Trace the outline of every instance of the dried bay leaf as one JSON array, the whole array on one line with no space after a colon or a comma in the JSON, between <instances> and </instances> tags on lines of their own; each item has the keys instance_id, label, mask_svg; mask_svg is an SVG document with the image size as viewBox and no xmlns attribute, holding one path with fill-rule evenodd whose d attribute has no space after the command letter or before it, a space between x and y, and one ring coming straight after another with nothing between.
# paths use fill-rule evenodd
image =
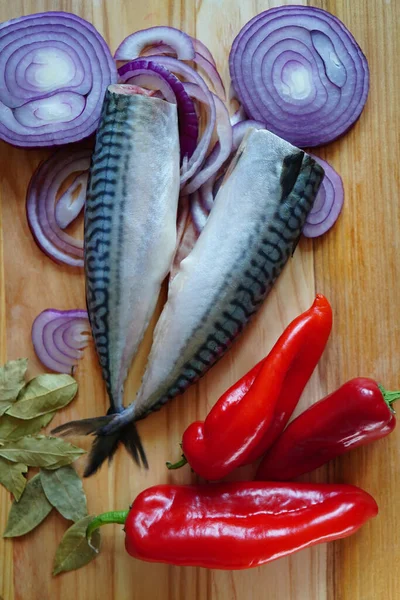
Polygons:
<instances>
[{"instance_id":1,"label":"dried bay leaf","mask_svg":"<svg viewBox=\"0 0 400 600\"><path fill-rule=\"evenodd\" d=\"M92 521L93 516L87 516L70 527L65 533L56 552L53 570L53 576L63 572L77 569L84 566L97 557L100 546L100 534L98 530L94 531L91 541L91 546L89 546L86 536L87 525Z\"/></svg>"},{"instance_id":2,"label":"dried bay leaf","mask_svg":"<svg viewBox=\"0 0 400 600\"><path fill-rule=\"evenodd\" d=\"M4 401L0 400L0 416L2 416L11 406L11 401Z\"/></svg>"},{"instance_id":3,"label":"dried bay leaf","mask_svg":"<svg viewBox=\"0 0 400 600\"><path fill-rule=\"evenodd\" d=\"M41 467L49 469L55 469L73 462L82 455L85 451L59 438L46 436L27 436L15 441L7 441L0 448L0 456L16 463L22 463L34 467Z\"/></svg>"},{"instance_id":4,"label":"dried bay leaf","mask_svg":"<svg viewBox=\"0 0 400 600\"><path fill-rule=\"evenodd\" d=\"M32 419L26 420L18 419L7 414L0 418L0 440L4 440L8 441L13 440L17 440L28 435L34 435L49 424L55 415L55 411Z\"/></svg>"},{"instance_id":5,"label":"dried bay leaf","mask_svg":"<svg viewBox=\"0 0 400 600\"><path fill-rule=\"evenodd\" d=\"M6 528L3 537L15 537L23 535L34 529L45 519L52 509L52 505L48 502L41 483L40 475L38 474L29 480L19 502L14 502L11 507Z\"/></svg>"},{"instance_id":6,"label":"dried bay leaf","mask_svg":"<svg viewBox=\"0 0 400 600\"><path fill-rule=\"evenodd\" d=\"M0 417L8 409L17 398L25 383L24 377L26 373L28 360L25 358L7 362L4 366L0 367Z\"/></svg>"},{"instance_id":7,"label":"dried bay leaf","mask_svg":"<svg viewBox=\"0 0 400 600\"><path fill-rule=\"evenodd\" d=\"M9 400L14 401L25 384L24 380L29 359L23 358L21 359L13 360L6 363L4 366L0 367L0 400Z\"/></svg>"},{"instance_id":8,"label":"dried bay leaf","mask_svg":"<svg viewBox=\"0 0 400 600\"><path fill-rule=\"evenodd\" d=\"M9 492L13 494L16 501L19 501L25 488L27 481L23 474L28 471L28 467L24 464L11 462L3 458L0 458L0 482Z\"/></svg>"},{"instance_id":9,"label":"dried bay leaf","mask_svg":"<svg viewBox=\"0 0 400 600\"><path fill-rule=\"evenodd\" d=\"M86 497L81 480L75 470L72 466L65 466L55 470L48 470L42 469L40 473L42 485L47 498L54 508L56 508L64 518L76 522L88 515Z\"/></svg>"},{"instance_id":10,"label":"dried bay leaf","mask_svg":"<svg viewBox=\"0 0 400 600\"><path fill-rule=\"evenodd\" d=\"M44 374L36 377L29 382L19 394L17 402L7 410L7 414L22 419L31 419L37 417L64 407L75 397L78 387L76 380L69 375L63 374Z\"/></svg>"}]
</instances>

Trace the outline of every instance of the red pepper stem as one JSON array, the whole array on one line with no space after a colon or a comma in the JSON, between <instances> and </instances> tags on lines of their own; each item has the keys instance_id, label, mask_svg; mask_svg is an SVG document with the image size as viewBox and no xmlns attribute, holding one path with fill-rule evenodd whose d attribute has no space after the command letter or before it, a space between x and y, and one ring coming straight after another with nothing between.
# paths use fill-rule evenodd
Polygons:
<instances>
[{"instance_id":1,"label":"red pepper stem","mask_svg":"<svg viewBox=\"0 0 400 600\"><path fill-rule=\"evenodd\" d=\"M89 524L86 531L86 537L90 546L91 536L96 529L106 524L125 524L126 519L128 515L129 511L125 510L126 511L114 511L103 513L93 518Z\"/></svg>"},{"instance_id":2,"label":"red pepper stem","mask_svg":"<svg viewBox=\"0 0 400 600\"><path fill-rule=\"evenodd\" d=\"M383 396L384 400L391 410L393 410L392 405L392 403L399 399L400 399L400 391L392 391L386 390L383 386L379 385L379 388Z\"/></svg>"},{"instance_id":3,"label":"red pepper stem","mask_svg":"<svg viewBox=\"0 0 400 600\"><path fill-rule=\"evenodd\" d=\"M177 461L176 463L172 463L168 461L166 463L167 468L170 470L175 470L180 468L186 465L188 462L184 454L182 454L182 456L181 460Z\"/></svg>"}]
</instances>

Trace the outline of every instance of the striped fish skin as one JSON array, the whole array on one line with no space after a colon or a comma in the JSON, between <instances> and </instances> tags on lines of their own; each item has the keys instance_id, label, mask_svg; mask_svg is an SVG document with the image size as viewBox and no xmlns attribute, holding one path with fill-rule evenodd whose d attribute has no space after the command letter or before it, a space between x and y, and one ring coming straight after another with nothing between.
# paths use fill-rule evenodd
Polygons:
<instances>
[{"instance_id":1,"label":"striped fish skin","mask_svg":"<svg viewBox=\"0 0 400 600\"><path fill-rule=\"evenodd\" d=\"M84 234L86 290L88 312L96 349L110 400L111 412L121 412L123 405L124 383L129 367L154 311L162 282L169 271L176 243L176 221L179 186L180 153L176 105L157 98L136 94L130 86L111 85L107 90L90 171L85 210L85 230Z\"/></svg>"},{"instance_id":2,"label":"striped fish skin","mask_svg":"<svg viewBox=\"0 0 400 600\"><path fill-rule=\"evenodd\" d=\"M250 131L241 146L218 193L208 220L191 253L182 261L179 271L171 282L168 299L155 329L152 347L142 385L134 402L110 424L104 428L104 434L116 430L122 423L142 419L185 390L207 372L210 367L223 355L261 305L295 248L323 177L323 169L309 156L266 130Z\"/></svg>"}]
</instances>

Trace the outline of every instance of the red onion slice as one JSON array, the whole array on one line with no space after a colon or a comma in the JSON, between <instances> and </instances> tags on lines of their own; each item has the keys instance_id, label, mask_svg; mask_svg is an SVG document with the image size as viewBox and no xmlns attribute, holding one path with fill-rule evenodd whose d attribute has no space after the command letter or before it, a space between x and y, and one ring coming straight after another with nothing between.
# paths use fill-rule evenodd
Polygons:
<instances>
[{"instance_id":1,"label":"red onion slice","mask_svg":"<svg viewBox=\"0 0 400 600\"><path fill-rule=\"evenodd\" d=\"M359 117L367 99L369 84L369 72L367 60L353 37L341 21L326 11L314 7L289 5L271 9L256 16L243 27L234 41L229 58L230 73L238 98L251 118L265 122L269 130L300 147L321 145L336 139L347 131Z\"/></svg>"},{"instance_id":2,"label":"red onion slice","mask_svg":"<svg viewBox=\"0 0 400 600\"><path fill-rule=\"evenodd\" d=\"M212 54L206 45L198 39L193 37L192 36L192 40L195 52L196 52L201 55L216 68L216 63Z\"/></svg>"},{"instance_id":3,"label":"red onion slice","mask_svg":"<svg viewBox=\"0 0 400 600\"><path fill-rule=\"evenodd\" d=\"M17 146L44 146L59 145L81 140L94 132L99 122L104 95L107 86L117 80L116 67L105 41L91 24L77 16L66 12L46 12L19 18L0 24L0 138Z\"/></svg>"},{"instance_id":4,"label":"red onion slice","mask_svg":"<svg viewBox=\"0 0 400 600\"><path fill-rule=\"evenodd\" d=\"M314 202L314 206L308 216L302 233L307 237L312 238L322 235L332 227L338 218L342 209L344 201L344 191L342 179L329 163L316 156L309 154L323 167L325 174L322 183Z\"/></svg>"},{"instance_id":5,"label":"red onion slice","mask_svg":"<svg viewBox=\"0 0 400 600\"><path fill-rule=\"evenodd\" d=\"M154 44L143 49L140 54L139 58L148 57L153 56L158 54L160 55L167 54L172 55L176 53L173 48L167 45L163 44ZM133 58L130 60L134 60Z\"/></svg>"},{"instance_id":6,"label":"red onion slice","mask_svg":"<svg viewBox=\"0 0 400 600\"><path fill-rule=\"evenodd\" d=\"M198 134L198 119L193 102L185 90L183 85L178 78L159 62L159 57L157 57L157 62L149 59L137 59L128 63L120 67L118 71L121 83L129 81L134 77L147 74L153 74L157 79L159 87L164 94L168 88L162 84L160 80L164 81L168 84L170 92L168 96L169 98L171 91L174 95L176 100L178 112L180 136L180 148L182 160L185 156L192 157L196 149ZM177 59L169 59L174 61ZM158 85L154 82L154 86ZM182 64L178 61L175 62Z\"/></svg>"},{"instance_id":7,"label":"red onion slice","mask_svg":"<svg viewBox=\"0 0 400 600\"><path fill-rule=\"evenodd\" d=\"M38 315L32 325L32 340L35 351L42 364L53 371L63 373L71 373L82 356L82 351L87 345L90 338L90 327L87 312L83 310L73 310L61 311L53 309L47 309Z\"/></svg>"},{"instance_id":8,"label":"red onion slice","mask_svg":"<svg viewBox=\"0 0 400 600\"><path fill-rule=\"evenodd\" d=\"M202 136L193 154L187 162L186 166L182 165L181 170L181 187L198 171L203 162L210 144L216 120L216 109L213 95L209 90L206 84L200 75L189 66L172 57L159 55L161 56L154 56L154 61L162 65L175 74L182 76L190 83L198 84L204 93L206 98L207 116L207 122Z\"/></svg>"},{"instance_id":9,"label":"red onion slice","mask_svg":"<svg viewBox=\"0 0 400 600\"><path fill-rule=\"evenodd\" d=\"M226 96L225 88L222 80L216 68L215 64L210 61L207 57L198 52L196 52L192 61L193 62L202 69L208 78L217 94L221 99L225 100ZM157 55L171 55L173 49L165 45L154 45L154 46L147 48L141 53L141 57L149 57Z\"/></svg>"},{"instance_id":10,"label":"red onion slice","mask_svg":"<svg viewBox=\"0 0 400 600\"><path fill-rule=\"evenodd\" d=\"M204 72L207 76L211 83L216 93L222 100L226 100L226 94L224 85L221 77L218 72L216 68L207 58L200 54L201 53L196 52L193 62L197 64Z\"/></svg>"},{"instance_id":11,"label":"red onion slice","mask_svg":"<svg viewBox=\"0 0 400 600\"><path fill-rule=\"evenodd\" d=\"M90 164L91 150L84 150L73 153L63 150L59 150L39 165L32 177L27 191L26 206L28 223L37 244L46 254L56 262L74 266L83 267L83 242L74 238L62 230L57 223L55 215L56 197L62 185L68 177L77 172L88 171Z\"/></svg>"},{"instance_id":12,"label":"red onion slice","mask_svg":"<svg viewBox=\"0 0 400 600\"><path fill-rule=\"evenodd\" d=\"M216 173L211 177L200 187L199 192L200 201L205 211L208 213L210 212L214 203L215 194L214 193L214 186L215 180L218 174Z\"/></svg>"},{"instance_id":13,"label":"red onion slice","mask_svg":"<svg viewBox=\"0 0 400 600\"><path fill-rule=\"evenodd\" d=\"M240 105L236 112L230 117L231 125L233 126L239 123L248 119L248 118L242 105Z\"/></svg>"},{"instance_id":14,"label":"red onion slice","mask_svg":"<svg viewBox=\"0 0 400 600\"><path fill-rule=\"evenodd\" d=\"M172 49L180 60L193 60L195 52L193 42L190 36L175 28L167 26L156 26L150 28L138 31L130 35L124 39L117 49L114 56L115 60L126 60L131 61L139 57L142 51L148 46L166 45Z\"/></svg>"},{"instance_id":15,"label":"red onion slice","mask_svg":"<svg viewBox=\"0 0 400 600\"><path fill-rule=\"evenodd\" d=\"M55 206L55 219L58 226L62 229L64 229L76 219L80 213L84 205L86 197L86 192L88 177L88 171L84 171L76 177L72 183L64 193L60 197Z\"/></svg>"},{"instance_id":16,"label":"red onion slice","mask_svg":"<svg viewBox=\"0 0 400 600\"><path fill-rule=\"evenodd\" d=\"M198 235L200 234L204 227L208 218L209 213L204 207L200 199L199 191L195 191L189 198L190 204L190 208L193 224Z\"/></svg>"},{"instance_id":17,"label":"red onion slice","mask_svg":"<svg viewBox=\"0 0 400 600\"><path fill-rule=\"evenodd\" d=\"M197 190L211 177L215 174L232 152L232 145L233 137L229 114L224 104L218 96L214 95L214 99L216 111L216 129L219 140L211 153L207 158L202 168L186 186L182 192L186 194L191 194ZM207 103L207 98L202 90L196 84L186 83L183 85L190 96L205 104Z\"/></svg>"},{"instance_id":18,"label":"red onion slice","mask_svg":"<svg viewBox=\"0 0 400 600\"><path fill-rule=\"evenodd\" d=\"M232 152L236 152L240 145L246 133L251 129L257 129L257 130L266 128L264 123L258 121L252 120L246 120L235 124L232 129L233 133Z\"/></svg>"},{"instance_id":19,"label":"red onion slice","mask_svg":"<svg viewBox=\"0 0 400 600\"><path fill-rule=\"evenodd\" d=\"M131 61L141 57L147 57L157 55L168 55L175 54L179 60L190 60L197 64L205 73L213 86L216 93L224 100L226 96L224 85L216 67L215 61L211 53L205 45L198 40L172 27L155 27L139 31L127 37L120 45L115 54L115 59L120 61L124 60Z\"/></svg>"},{"instance_id":20,"label":"red onion slice","mask_svg":"<svg viewBox=\"0 0 400 600\"><path fill-rule=\"evenodd\" d=\"M139 71L135 71L137 74L130 77L125 76L120 79L120 83L134 84L139 87L149 90L153 90L161 92L161 96L168 102L176 104L177 100L172 88L169 83L158 74L156 73L150 73L145 71L141 72Z\"/></svg>"}]
</instances>

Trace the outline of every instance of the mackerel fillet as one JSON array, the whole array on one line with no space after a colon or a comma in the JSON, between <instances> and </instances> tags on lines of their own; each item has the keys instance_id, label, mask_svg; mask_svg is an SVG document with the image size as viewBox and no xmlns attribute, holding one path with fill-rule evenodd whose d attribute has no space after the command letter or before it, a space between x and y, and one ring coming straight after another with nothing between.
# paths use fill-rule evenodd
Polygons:
<instances>
[{"instance_id":1,"label":"mackerel fillet","mask_svg":"<svg viewBox=\"0 0 400 600\"><path fill-rule=\"evenodd\" d=\"M176 225L179 190L180 153L176 105L150 95L143 90L141 95L137 93L140 88L127 85L111 85L107 90L90 170L85 209L84 244L87 307L95 345L110 402L109 414L123 412L124 384L130 365L156 306L161 284L170 269L176 244ZM121 440L138 460L138 450L144 463L145 459L135 429L131 427L113 436L100 437L95 441L86 471L86 476L95 471L107 456L111 456ZM92 433L111 418L109 416L68 423L55 431L66 433Z\"/></svg>"},{"instance_id":2,"label":"mackerel fillet","mask_svg":"<svg viewBox=\"0 0 400 600\"><path fill-rule=\"evenodd\" d=\"M182 261L178 272L170 284L168 299L155 329L152 347L142 385L134 402L122 413L114 416L113 420L103 428L103 433L111 433L131 421L142 419L185 390L206 373L226 351L261 305L297 245L307 216L311 209L323 177L323 169L307 154L266 130L251 130L244 140L230 166L219 191L207 222L190 254Z\"/></svg>"}]
</instances>

